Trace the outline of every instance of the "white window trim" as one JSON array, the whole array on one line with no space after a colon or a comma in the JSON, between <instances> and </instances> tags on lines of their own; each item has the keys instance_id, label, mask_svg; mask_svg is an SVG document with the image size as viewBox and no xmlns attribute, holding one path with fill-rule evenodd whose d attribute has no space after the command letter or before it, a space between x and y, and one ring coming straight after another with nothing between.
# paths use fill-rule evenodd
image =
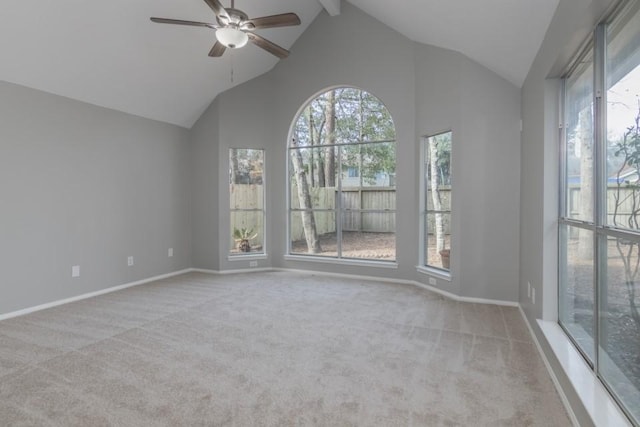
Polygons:
<instances>
[{"instance_id":1,"label":"white window trim","mask_svg":"<svg viewBox=\"0 0 640 427\"><path fill-rule=\"evenodd\" d=\"M237 209L229 209L229 220L228 229L231 230L231 213L244 211L248 212L253 211L258 212L262 212L263 232L262 250L259 252L237 253L232 253L232 247L229 247L227 251L227 259L230 261L234 261L252 259L267 259L267 178L266 172L267 158L266 148L254 148L230 147L229 150L235 149L256 150L262 151L263 155L263 169L262 173L263 187L263 205L261 210ZM229 155L227 155L227 169L230 169L229 161L230 161ZM227 197L231 196L228 192ZM229 199L227 201L228 204Z\"/></svg>"},{"instance_id":2,"label":"white window trim","mask_svg":"<svg viewBox=\"0 0 640 427\"><path fill-rule=\"evenodd\" d=\"M431 275L447 281L451 281L452 274L451 263L448 271L426 264L425 256L427 248L426 245L426 231L425 227L427 211L426 210L426 201L425 197L426 189L426 171L425 164L426 148L427 138L449 132L452 134L452 146L450 162L453 163L453 127L443 130L421 136L419 142L419 154L420 158L419 171L420 176L419 205L420 209L419 228L419 234L420 238L418 254L417 271L424 274ZM450 202L451 206L450 217L451 224L453 221L453 199L451 196ZM451 175L451 189L453 189L454 178ZM453 239L453 228L449 239Z\"/></svg>"},{"instance_id":3,"label":"white window trim","mask_svg":"<svg viewBox=\"0 0 640 427\"><path fill-rule=\"evenodd\" d=\"M565 332L556 321L547 321L538 319L537 323L568 379L594 424L598 426L630 426L629 421L611 395L604 386L568 337ZM534 334L529 325L531 334L535 338Z\"/></svg>"},{"instance_id":4,"label":"white window trim","mask_svg":"<svg viewBox=\"0 0 640 427\"><path fill-rule=\"evenodd\" d=\"M452 276L450 271L442 270L437 268L426 266L421 265L417 265L416 268L417 272L443 280L450 282L452 281Z\"/></svg>"},{"instance_id":5,"label":"white window trim","mask_svg":"<svg viewBox=\"0 0 640 427\"><path fill-rule=\"evenodd\" d=\"M344 265L359 266L380 268L393 269L397 269L398 265L396 261L366 260L347 258L325 257L309 255L298 255L286 254L283 258L287 261L298 261Z\"/></svg>"},{"instance_id":6,"label":"white window trim","mask_svg":"<svg viewBox=\"0 0 640 427\"><path fill-rule=\"evenodd\" d=\"M245 255L241 254L238 254L228 255L227 260L230 261L235 261L258 260L264 260L268 259L268 254L264 253L249 253Z\"/></svg>"},{"instance_id":7,"label":"white window trim","mask_svg":"<svg viewBox=\"0 0 640 427\"><path fill-rule=\"evenodd\" d=\"M396 256L393 261L373 260L331 257L322 257L310 255L296 254L291 254L291 214L293 211L291 207L291 201L290 166L290 158L291 140L297 120L307 106L314 100L328 91L345 87L349 87L366 92L365 90L358 87L345 85L334 85L319 91L309 98L298 110L295 115L288 134L287 142L285 152L285 173L288 184L285 186L286 208L286 223L285 238L286 244L284 258L285 260L300 261L309 261L313 262L352 265L370 266L397 269L397 250ZM368 141L365 143L388 142L393 142L396 152L396 174L397 172L397 150L398 144L396 123L389 110L389 114L394 125L395 137L392 141ZM335 210L337 217L342 213L338 205ZM397 208L392 211L397 219ZM382 105L388 110L385 104L376 96ZM397 225L394 231L395 236L397 232ZM342 181L339 174L338 182ZM397 192L397 183L394 190ZM342 144L335 144L339 147Z\"/></svg>"}]
</instances>

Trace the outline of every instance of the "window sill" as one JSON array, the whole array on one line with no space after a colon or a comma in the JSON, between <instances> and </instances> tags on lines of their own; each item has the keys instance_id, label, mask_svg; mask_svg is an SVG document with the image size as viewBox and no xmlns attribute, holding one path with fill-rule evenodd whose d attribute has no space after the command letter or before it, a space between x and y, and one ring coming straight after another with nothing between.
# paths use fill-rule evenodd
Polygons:
<instances>
[{"instance_id":1,"label":"window sill","mask_svg":"<svg viewBox=\"0 0 640 427\"><path fill-rule=\"evenodd\" d=\"M321 257L309 255L285 255L284 259L288 261L299 261L334 264L341 265L361 266L394 269L398 268L397 262L387 261L360 260L350 259L342 259L327 257Z\"/></svg>"},{"instance_id":2,"label":"window sill","mask_svg":"<svg viewBox=\"0 0 640 427\"><path fill-rule=\"evenodd\" d=\"M416 266L416 269L419 273L431 276L446 281L451 282L452 278L451 277L451 273L446 271L434 268L422 266Z\"/></svg>"},{"instance_id":3,"label":"window sill","mask_svg":"<svg viewBox=\"0 0 640 427\"><path fill-rule=\"evenodd\" d=\"M264 260L268 258L268 254L259 253L257 254L249 254L243 255L239 254L235 255L228 255L227 259L229 260L227 261L235 261L256 260Z\"/></svg>"},{"instance_id":4,"label":"window sill","mask_svg":"<svg viewBox=\"0 0 640 427\"><path fill-rule=\"evenodd\" d=\"M628 426L631 425L614 400L588 365L562 329L556 322L539 320L538 324L541 330L575 391L589 415L595 426Z\"/></svg>"}]
</instances>

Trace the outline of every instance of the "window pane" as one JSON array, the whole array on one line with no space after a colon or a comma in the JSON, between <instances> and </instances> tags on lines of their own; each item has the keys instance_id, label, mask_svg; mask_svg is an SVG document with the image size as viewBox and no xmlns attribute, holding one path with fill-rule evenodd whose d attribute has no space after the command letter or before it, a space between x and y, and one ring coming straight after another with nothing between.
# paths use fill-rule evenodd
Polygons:
<instances>
[{"instance_id":1,"label":"window pane","mask_svg":"<svg viewBox=\"0 0 640 427\"><path fill-rule=\"evenodd\" d=\"M263 221L264 215L262 211L232 211L230 217L231 228L230 231L231 242L230 246L232 254L257 253L262 253L264 250L264 232Z\"/></svg>"},{"instance_id":2,"label":"window pane","mask_svg":"<svg viewBox=\"0 0 640 427\"><path fill-rule=\"evenodd\" d=\"M424 217L425 240L424 265L446 270L450 270L451 210L451 163L452 133L450 131L426 138L425 145L424 171L425 207L426 213Z\"/></svg>"},{"instance_id":3,"label":"window pane","mask_svg":"<svg viewBox=\"0 0 640 427\"><path fill-rule=\"evenodd\" d=\"M262 184L257 185L253 184L230 184L230 207L232 210L243 209L253 209L262 210L264 205L264 189Z\"/></svg>"},{"instance_id":4,"label":"window pane","mask_svg":"<svg viewBox=\"0 0 640 427\"><path fill-rule=\"evenodd\" d=\"M343 212L342 249L342 256L346 258L353 258L391 261L395 259L395 213L379 212L359 212Z\"/></svg>"},{"instance_id":5,"label":"window pane","mask_svg":"<svg viewBox=\"0 0 640 427\"><path fill-rule=\"evenodd\" d=\"M368 237L379 234L387 237L384 241L385 254L365 256L374 259L395 259L395 216L396 200L395 195L396 177L395 128L389 112L375 96L356 88L342 87L329 90L309 102L296 119L289 151L290 229L291 242L290 253L305 253L336 257L366 257L355 253L343 254L342 244L348 245L351 252ZM337 236L344 232L345 239L338 241Z\"/></svg>"},{"instance_id":6,"label":"window pane","mask_svg":"<svg viewBox=\"0 0 640 427\"><path fill-rule=\"evenodd\" d=\"M341 179L342 189L348 189L358 187L395 187L396 176L395 171L396 158L395 153L395 144L389 143L372 143L368 144L352 145L341 147L341 164L342 172Z\"/></svg>"},{"instance_id":7,"label":"window pane","mask_svg":"<svg viewBox=\"0 0 640 427\"><path fill-rule=\"evenodd\" d=\"M290 223L290 234L291 244L290 253L295 254L312 254L322 256L338 256L337 249L336 217L335 212L327 212L297 211L291 212Z\"/></svg>"},{"instance_id":8,"label":"window pane","mask_svg":"<svg viewBox=\"0 0 640 427\"><path fill-rule=\"evenodd\" d=\"M639 274L640 258L639 251L640 245L639 241L609 237L607 242L606 251L606 277L600 291L600 342L599 349L600 373L608 384L637 419L640 418L640 315L639 311L640 299L640 278Z\"/></svg>"},{"instance_id":9,"label":"window pane","mask_svg":"<svg viewBox=\"0 0 640 427\"><path fill-rule=\"evenodd\" d=\"M636 230L640 229L640 218L638 214L640 207L640 132L638 120L640 119L640 14L637 10L634 14L626 14L608 27L607 62L607 167L608 176L607 219L609 225Z\"/></svg>"},{"instance_id":10,"label":"window pane","mask_svg":"<svg viewBox=\"0 0 640 427\"><path fill-rule=\"evenodd\" d=\"M425 229L426 235L425 265L446 270L450 270L451 228L450 213L427 213L425 217L426 221Z\"/></svg>"},{"instance_id":11,"label":"window pane","mask_svg":"<svg viewBox=\"0 0 640 427\"><path fill-rule=\"evenodd\" d=\"M594 280L593 235L591 231L565 225L560 225L560 252L559 309L560 322L591 361L595 361L594 332Z\"/></svg>"},{"instance_id":12,"label":"window pane","mask_svg":"<svg viewBox=\"0 0 640 427\"><path fill-rule=\"evenodd\" d=\"M566 81L565 111L566 169L565 185L566 197L566 217L586 221L593 222L594 172L593 141L593 64L591 55L588 55Z\"/></svg>"},{"instance_id":13,"label":"window pane","mask_svg":"<svg viewBox=\"0 0 640 427\"><path fill-rule=\"evenodd\" d=\"M255 149L238 149L234 148L229 150L230 203L230 209L263 209L264 204L263 181L264 151Z\"/></svg>"},{"instance_id":14,"label":"window pane","mask_svg":"<svg viewBox=\"0 0 640 427\"><path fill-rule=\"evenodd\" d=\"M323 148L290 149L290 179L291 185L290 190L290 205L292 209L335 209L335 202L338 178L337 170L338 162L335 147L327 147Z\"/></svg>"},{"instance_id":15,"label":"window pane","mask_svg":"<svg viewBox=\"0 0 640 427\"><path fill-rule=\"evenodd\" d=\"M256 149L241 149L233 148L229 150L229 168L230 184L244 184L263 185L264 150Z\"/></svg>"},{"instance_id":16,"label":"window pane","mask_svg":"<svg viewBox=\"0 0 640 427\"><path fill-rule=\"evenodd\" d=\"M261 253L264 249L264 235L263 231L264 211L264 188L263 181L264 159L264 151L257 149L243 149L231 148L229 152L229 169L230 225L230 253L238 255L248 253Z\"/></svg>"}]
</instances>

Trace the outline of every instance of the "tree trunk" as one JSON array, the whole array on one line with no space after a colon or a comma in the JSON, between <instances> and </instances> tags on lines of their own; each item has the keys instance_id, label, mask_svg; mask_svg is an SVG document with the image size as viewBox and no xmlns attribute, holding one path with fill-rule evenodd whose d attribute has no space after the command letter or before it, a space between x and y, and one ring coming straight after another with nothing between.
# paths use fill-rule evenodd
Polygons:
<instances>
[{"instance_id":1,"label":"tree trunk","mask_svg":"<svg viewBox=\"0 0 640 427\"><path fill-rule=\"evenodd\" d=\"M325 182L327 187L335 187L336 183L335 174L336 176L335 152L335 148L333 145L336 141L335 136L335 93L333 90L328 93L328 104L325 111L327 127L326 136L326 143L333 146L326 148L325 171Z\"/></svg>"},{"instance_id":2,"label":"tree trunk","mask_svg":"<svg viewBox=\"0 0 640 427\"><path fill-rule=\"evenodd\" d=\"M323 157L322 153L318 153L317 159L318 163L318 168L317 166L318 174L318 187L326 187L325 172L325 166Z\"/></svg>"},{"instance_id":3,"label":"tree trunk","mask_svg":"<svg viewBox=\"0 0 640 427\"><path fill-rule=\"evenodd\" d=\"M232 184L239 184L240 177L239 173L238 154L238 150L234 149L232 150L231 151L231 176Z\"/></svg>"},{"instance_id":4,"label":"tree trunk","mask_svg":"<svg viewBox=\"0 0 640 427\"><path fill-rule=\"evenodd\" d=\"M436 211L435 216L436 250L438 254L445 249L445 233L443 215L440 211L442 210L442 204L439 186L438 167L437 165L438 157L437 143L434 138L429 138L429 157L431 174L430 175L431 192L433 205L433 210Z\"/></svg>"},{"instance_id":5,"label":"tree trunk","mask_svg":"<svg viewBox=\"0 0 640 427\"><path fill-rule=\"evenodd\" d=\"M312 209L311 197L306 176L304 169L303 161L301 152L297 149L291 150L292 156L292 161L296 180L299 203L301 209L305 209L301 213L302 219L302 223L308 250L308 252L313 254L320 253L321 249L318 237L313 212L309 210Z\"/></svg>"},{"instance_id":6,"label":"tree trunk","mask_svg":"<svg viewBox=\"0 0 640 427\"><path fill-rule=\"evenodd\" d=\"M579 219L585 221L593 221L593 185L594 175L593 168L594 164L593 149L592 114L590 105L579 113L579 117L578 140L580 144L580 204ZM579 234L578 253L580 258L585 259L591 259L593 256L593 233L588 230L580 229Z\"/></svg>"}]
</instances>

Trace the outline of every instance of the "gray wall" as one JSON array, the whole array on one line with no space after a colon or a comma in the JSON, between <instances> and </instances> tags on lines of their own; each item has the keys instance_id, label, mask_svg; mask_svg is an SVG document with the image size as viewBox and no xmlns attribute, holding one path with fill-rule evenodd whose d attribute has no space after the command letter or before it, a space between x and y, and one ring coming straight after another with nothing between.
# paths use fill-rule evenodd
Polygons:
<instances>
[{"instance_id":1,"label":"gray wall","mask_svg":"<svg viewBox=\"0 0 640 427\"><path fill-rule=\"evenodd\" d=\"M596 0L589 2L581 0L560 0L559 4L544 40L522 88L523 131L521 152L520 239L520 303L567 395L581 424L586 426L592 423L571 387L534 319L557 320L557 226L558 204L558 104L560 85L559 77L572 56L587 37L612 1L608 0ZM527 296L527 282L536 289L536 300L535 305Z\"/></svg>"},{"instance_id":2,"label":"gray wall","mask_svg":"<svg viewBox=\"0 0 640 427\"><path fill-rule=\"evenodd\" d=\"M94 291L190 267L191 261L190 167L188 133L186 129L121 113L15 85L0 82L0 284L0 314ZM81 265L81 277L71 279L71 265ZM129 255L135 256L135 265L128 268L126 260ZM174 247L174 258L167 257L169 247Z\"/></svg>"},{"instance_id":3,"label":"gray wall","mask_svg":"<svg viewBox=\"0 0 640 427\"><path fill-rule=\"evenodd\" d=\"M191 160L191 187L193 196L192 201L192 247L193 265L204 269L219 270L218 247L219 243L218 232L218 217L219 213L218 204L218 145L214 142L218 140L218 123L219 119L218 108L219 101L216 99L203 114L198 121L192 128L190 134Z\"/></svg>"},{"instance_id":4,"label":"gray wall","mask_svg":"<svg viewBox=\"0 0 640 427\"><path fill-rule=\"evenodd\" d=\"M421 136L449 129L454 131L453 167L454 177L453 223L456 229L452 258L453 282L438 281L438 287L464 296L514 301L518 300L518 233L519 227L520 89L490 71L458 53L413 42L345 2L340 16L330 17L323 11L291 49L291 55L267 74L221 94L196 125L192 137L193 146L208 159L204 162L199 154L194 164L194 267L233 269L248 268L249 261L228 262L228 148L233 147L265 148L266 154L268 227L267 238L269 259L260 261L260 265L391 277L427 282L428 277L416 272L419 216L419 144ZM286 143L292 122L302 105L319 92L336 85L356 86L375 94L387 107L395 120L398 148L397 270L291 261L284 261L286 218ZM218 214L218 242L211 242L214 235L209 228ZM207 242L197 243L200 233ZM217 185L217 195L211 187ZM218 179L214 180L215 167Z\"/></svg>"}]
</instances>

